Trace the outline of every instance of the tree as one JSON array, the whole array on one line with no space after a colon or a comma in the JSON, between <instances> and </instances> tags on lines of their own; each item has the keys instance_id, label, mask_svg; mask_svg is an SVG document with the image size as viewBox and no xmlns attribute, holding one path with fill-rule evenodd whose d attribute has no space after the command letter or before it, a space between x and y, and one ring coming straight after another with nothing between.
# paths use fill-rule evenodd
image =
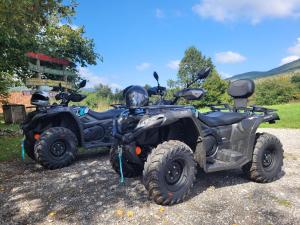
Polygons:
<instances>
[{"instance_id":1,"label":"tree","mask_svg":"<svg viewBox=\"0 0 300 225\"><path fill-rule=\"evenodd\" d=\"M198 101L191 102L197 107L203 106L207 104L211 104L216 103L223 102L228 99L226 96L226 90L228 86L228 83L220 78L213 64L211 58L204 57L198 49L194 47L189 47L185 52L184 56L179 65L179 69L177 77L177 81L168 80L168 84L171 90L168 92L174 92L174 90L178 90L180 88L185 88L187 85L189 83L197 77L198 72L202 69L206 67L211 67L211 73L204 83L197 82L191 86L193 87L203 87L207 92L203 99ZM182 100L181 104L182 103L186 104L187 102Z\"/></svg>"},{"instance_id":2,"label":"tree","mask_svg":"<svg viewBox=\"0 0 300 225\"><path fill-rule=\"evenodd\" d=\"M1 56L0 65L0 71L7 73L3 78L9 81L9 77L17 75L17 78L23 80L31 75L27 69L29 60L25 57L25 53L30 51L43 53L55 57L62 58L66 58L73 63L69 69L77 72L76 65L85 66L89 64L96 64L97 60L100 56L95 51L94 40L84 37L84 27L74 28L70 27L71 19L75 14L77 3L73 0L66 1L60 0L24 0L20 1L6 0L0 0L0 52ZM67 24L61 26L61 21L67 21Z\"/></svg>"},{"instance_id":3,"label":"tree","mask_svg":"<svg viewBox=\"0 0 300 225\"><path fill-rule=\"evenodd\" d=\"M295 73L291 78L291 83L295 85L296 92L297 90L299 93L300 89L300 73L298 72L299 73Z\"/></svg>"},{"instance_id":4,"label":"tree","mask_svg":"<svg viewBox=\"0 0 300 225\"><path fill-rule=\"evenodd\" d=\"M1 72L0 70L0 103L7 103L5 102L7 97L8 97L8 90L11 84L11 82L13 82L12 76L9 74L5 72Z\"/></svg>"},{"instance_id":5,"label":"tree","mask_svg":"<svg viewBox=\"0 0 300 225\"><path fill-rule=\"evenodd\" d=\"M274 78L268 78L270 79L263 80L259 82L257 82L256 87L256 98L255 100L256 104L261 105L272 105L286 103L293 99L294 94L294 90L292 85L288 80L282 79L281 80Z\"/></svg>"},{"instance_id":6,"label":"tree","mask_svg":"<svg viewBox=\"0 0 300 225\"><path fill-rule=\"evenodd\" d=\"M94 65L97 63L97 59L101 56L94 51L95 45L93 39L90 39L83 36L85 32L84 27L73 28L67 24L63 25L57 24L50 24L38 35L37 40L38 46L37 50L42 53L50 55L54 57L63 58L69 59L74 65L78 64L82 67L86 67L88 65Z\"/></svg>"},{"instance_id":7,"label":"tree","mask_svg":"<svg viewBox=\"0 0 300 225\"><path fill-rule=\"evenodd\" d=\"M54 21L64 18L68 20L75 14L75 7L76 5L74 1L67 5L63 5L62 0L24 0L20 1L8 0L0 0L0 50L1 54L0 67L0 71L18 73L21 68L27 67L27 60L25 56L25 52L36 50L37 48L37 42L36 38L42 29Z\"/></svg>"},{"instance_id":8,"label":"tree","mask_svg":"<svg viewBox=\"0 0 300 225\"><path fill-rule=\"evenodd\" d=\"M107 98L109 98L113 96L112 90L108 85L100 84L96 86L95 85L95 89L98 97Z\"/></svg>"}]
</instances>

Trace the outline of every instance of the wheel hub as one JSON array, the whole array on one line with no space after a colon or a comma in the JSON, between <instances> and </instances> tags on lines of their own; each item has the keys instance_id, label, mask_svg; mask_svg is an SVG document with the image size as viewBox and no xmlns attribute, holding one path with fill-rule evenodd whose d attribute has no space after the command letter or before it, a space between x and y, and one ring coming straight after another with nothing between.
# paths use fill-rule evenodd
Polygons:
<instances>
[{"instance_id":1,"label":"wheel hub","mask_svg":"<svg viewBox=\"0 0 300 225\"><path fill-rule=\"evenodd\" d=\"M66 146L64 142L60 141L55 141L57 142L53 143L50 149L51 152L54 156L59 157L63 155L66 151Z\"/></svg>"},{"instance_id":2,"label":"wheel hub","mask_svg":"<svg viewBox=\"0 0 300 225\"><path fill-rule=\"evenodd\" d=\"M174 183L178 182L181 177L183 170L182 165L177 161L172 161L169 165L166 174L166 180L168 184L176 184Z\"/></svg>"},{"instance_id":3,"label":"wheel hub","mask_svg":"<svg viewBox=\"0 0 300 225\"><path fill-rule=\"evenodd\" d=\"M263 165L264 167L268 167L272 164L273 160L273 156L271 152L270 151L266 151L264 154L263 159Z\"/></svg>"}]
</instances>

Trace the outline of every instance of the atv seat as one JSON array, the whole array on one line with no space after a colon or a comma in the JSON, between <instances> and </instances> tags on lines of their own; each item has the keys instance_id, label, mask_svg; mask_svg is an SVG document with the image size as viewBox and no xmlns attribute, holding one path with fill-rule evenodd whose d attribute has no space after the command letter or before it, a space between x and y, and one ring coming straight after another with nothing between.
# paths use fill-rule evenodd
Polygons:
<instances>
[{"instance_id":1,"label":"atv seat","mask_svg":"<svg viewBox=\"0 0 300 225\"><path fill-rule=\"evenodd\" d=\"M112 119L117 116L120 115L121 112L125 110L122 109L112 109L102 112L97 112L90 110L88 111L88 115L89 115L97 119L98 120Z\"/></svg>"},{"instance_id":2,"label":"atv seat","mask_svg":"<svg viewBox=\"0 0 300 225\"><path fill-rule=\"evenodd\" d=\"M233 111L238 111L239 109L243 109L247 107L248 97L249 97L254 93L255 89L255 82L254 84L253 80L247 79L242 79L240 80L236 80L231 82L227 92L234 100L234 107Z\"/></svg>"},{"instance_id":3,"label":"atv seat","mask_svg":"<svg viewBox=\"0 0 300 225\"><path fill-rule=\"evenodd\" d=\"M205 114L199 114L199 120L206 124L207 126L212 127L230 125L239 122L247 117L247 115L243 113L233 112L221 112L217 111L219 112L212 112Z\"/></svg>"}]
</instances>

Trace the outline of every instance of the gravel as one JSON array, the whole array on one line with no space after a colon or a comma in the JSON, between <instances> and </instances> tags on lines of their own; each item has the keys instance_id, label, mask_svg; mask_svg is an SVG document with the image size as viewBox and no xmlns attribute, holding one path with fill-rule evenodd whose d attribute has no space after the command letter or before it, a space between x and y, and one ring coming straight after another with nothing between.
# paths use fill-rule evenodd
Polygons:
<instances>
[{"instance_id":1,"label":"gravel","mask_svg":"<svg viewBox=\"0 0 300 225\"><path fill-rule=\"evenodd\" d=\"M188 199L183 203L174 206L164 207L157 205L149 200L140 178L126 179L125 185L120 185L118 175L111 169L107 152L94 152L80 156L77 162L66 168L55 170L45 170L31 161L16 161L0 163L0 224L281 224L300 224L300 130L292 129L261 129L261 131L272 133L280 138L284 146L285 151L284 168L281 178L273 183L263 184L254 183L246 179L240 170L227 171L208 174L199 171L195 185Z\"/></svg>"}]
</instances>

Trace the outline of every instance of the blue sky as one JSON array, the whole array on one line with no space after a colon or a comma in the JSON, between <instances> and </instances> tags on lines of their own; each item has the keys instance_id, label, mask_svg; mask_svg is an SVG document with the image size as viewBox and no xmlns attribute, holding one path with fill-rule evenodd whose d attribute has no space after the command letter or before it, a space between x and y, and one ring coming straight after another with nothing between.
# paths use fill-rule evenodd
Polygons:
<instances>
[{"instance_id":1,"label":"blue sky","mask_svg":"<svg viewBox=\"0 0 300 225\"><path fill-rule=\"evenodd\" d=\"M161 83L165 84L167 79L175 78L177 73L177 63L183 57L185 49L191 46L197 47L203 54L212 58L219 72L224 77L254 70L268 70L290 60L297 59L300 55L300 0L270 0L266 1L256 0L226 0L178 1L174 0L158 1L124 0L120 1L112 0L108 1L78 0L77 16L72 23L77 26L83 25L86 30L86 36L95 39L96 49L104 58L104 63L99 62L98 65L80 69L81 74L90 80L89 88L100 82L116 87L125 87L131 84L155 84L152 74L154 70L160 75Z\"/></svg>"}]
</instances>

